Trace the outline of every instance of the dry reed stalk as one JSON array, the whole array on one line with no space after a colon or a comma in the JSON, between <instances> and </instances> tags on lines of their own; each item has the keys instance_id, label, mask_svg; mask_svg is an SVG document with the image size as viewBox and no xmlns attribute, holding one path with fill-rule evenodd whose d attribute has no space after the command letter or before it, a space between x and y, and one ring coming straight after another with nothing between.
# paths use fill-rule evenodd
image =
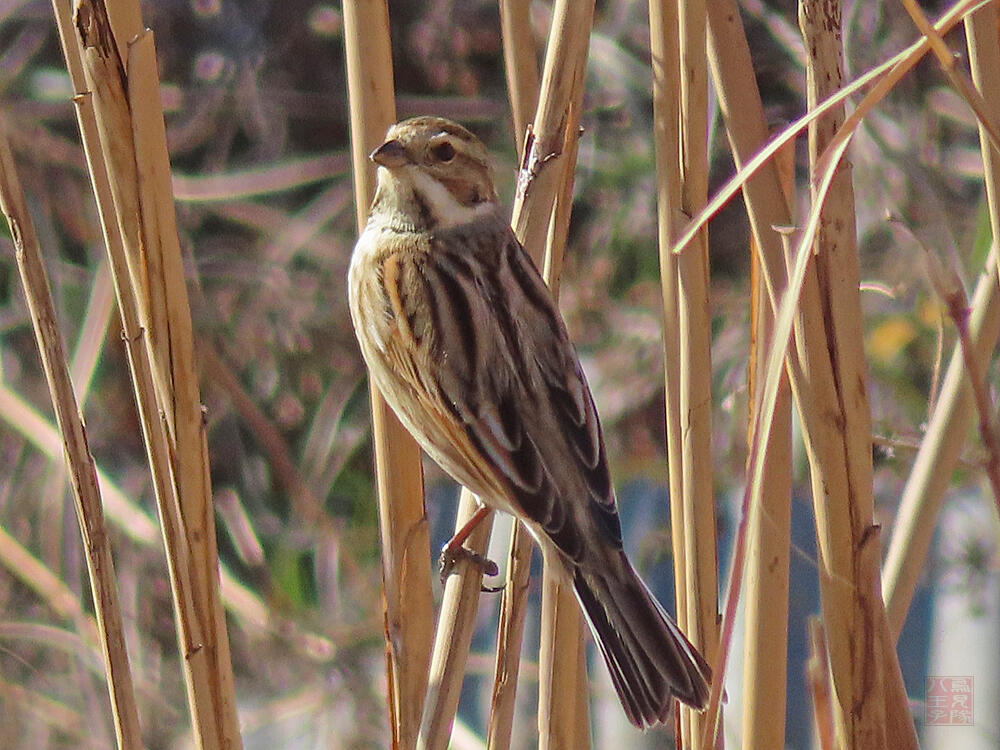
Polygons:
<instances>
[{"instance_id":1,"label":"dry reed stalk","mask_svg":"<svg viewBox=\"0 0 1000 750\"><path fill-rule=\"evenodd\" d=\"M899 637L932 538L937 514L966 439L973 414L972 392L959 344L955 349L924 437L903 491L883 571L883 577L887 614L894 639ZM1000 108L1000 88L996 74L1000 67L997 33L998 11L994 3L966 18L966 33L973 79L987 105L995 115ZM996 263L996 244L994 240L994 250L977 284L968 320L969 349L980 364L987 361L1000 333ZM980 138L991 230L994 238L1000 236L1000 176L996 153L982 131Z\"/></svg>"},{"instance_id":2,"label":"dry reed stalk","mask_svg":"<svg viewBox=\"0 0 1000 750\"><path fill-rule=\"evenodd\" d=\"M531 0L499 0L499 7L506 77L514 127L514 133L517 153L523 160L525 137L539 99L539 80L535 46L532 36L530 12Z\"/></svg>"},{"instance_id":3,"label":"dry reed stalk","mask_svg":"<svg viewBox=\"0 0 1000 750\"><path fill-rule=\"evenodd\" d=\"M506 750L510 747L521 657L523 636L530 582L530 566L533 541L529 532L520 522L515 521L510 538L507 569L501 603L496 655L487 736L487 747L491 750Z\"/></svg>"},{"instance_id":4,"label":"dry reed stalk","mask_svg":"<svg viewBox=\"0 0 1000 750\"><path fill-rule=\"evenodd\" d=\"M583 643L582 623L577 602L556 575L547 570L543 575L540 636L539 675L539 748L586 748L590 746L589 724L582 732L578 710L581 706L580 686L587 687L587 677L584 662L582 674L579 651Z\"/></svg>"},{"instance_id":5,"label":"dry reed stalk","mask_svg":"<svg viewBox=\"0 0 1000 750\"><path fill-rule=\"evenodd\" d=\"M819 214L815 207L808 217L792 260L792 267L788 270L773 228L787 225L787 207L781 194L777 172L771 161L773 154L816 118L837 106L848 94L875 84L838 132L820 160L817 171L816 207L820 206L835 174L834 170L861 118L905 75L930 48L926 38L919 39L897 55L863 75L789 126L781 136L767 143L763 112L752 76L749 53L738 22L738 11L730 0L718 0L709 4L713 72L738 172L680 234L672 251L683 250L704 223L739 190L743 189L751 226L760 248L765 283L778 313L762 391L762 406L758 411L751 450L750 480L744 495L741 519L746 519L751 504L760 502L761 446L769 440L770 418L780 379L782 360L786 357L795 309L805 278L811 244L818 226ZM741 557L745 542L745 520L741 520L736 541L733 574L729 583L724 616L721 653L715 666L717 675L724 671L742 572ZM971 0L951 6L934 27L943 34L980 4ZM911 723L894 711L891 718L901 723L893 729L904 745L914 741ZM801 401L801 390L794 387L803 376L794 359L789 360L794 399ZM902 696L902 685L897 663L893 659L892 690L897 700ZM708 713L715 715L721 695L721 685L715 680ZM779 292L787 273L788 291ZM880 644L885 653L892 653L891 645ZM887 623L880 638L888 642Z\"/></svg>"},{"instance_id":6,"label":"dry reed stalk","mask_svg":"<svg viewBox=\"0 0 1000 750\"><path fill-rule=\"evenodd\" d=\"M832 697L830 693L829 663L824 632L821 618L811 617L808 622L809 646L809 654L806 665L806 680L813 709L816 744L820 750L836 750L832 708Z\"/></svg>"},{"instance_id":7,"label":"dry reed stalk","mask_svg":"<svg viewBox=\"0 0 1000 750\"><path fill-rule=\"evenodd\" d=\"M747 749L783 746L785 734L791 496L792 487L791 394L786 374L781 380L776 398L772 431L764 451L768 459L762 477L761 502L751 506L748 520L745 595L745 620L741 743ZM759 249L751 238L753 256L751 260L751 342L749 399L751 407L749 424L753 424L758 382L762 382L763 352L772 335L775 310L770 305L759 271ZM794 147L790 144L776 155L776 165L781 175L785 198L790 205L794 195ZM754 437L748 433L748 445Z\"/></svg>"},{"instance_id":8,"label":"dry reed stalk","mask_svg":"<svg viewBox=\"0 0 1000 750\"><path fill-rule=\"evenodd\" d=\"M548 39L538 102L530 132L526 138L511 221L516 234L539 268L544 268L542 256L552 211L567 162L567 146L579 138L578 127L584 75L594 8L594 0L557 0L553 10L552 23Z\"/></svg>"},{"instance_id":9,"label":"dry reed stalk","mask_svg":"<svg viewBox=\"0 0 1000 750\"><path fill-rule=\"evenodd\" d=\"M128 95L134 136L138 186L138 203L142 218L143 256L149 320L149 340L163 388L161 413L165 415L172 449L171 455L193 594L202 638L195 647L206 652L209 695L198 696L205 713L211 712L220 747L241 747L225 615L220 598L219 566L207 440L194 348L193 327L176 221L165 127L159 96L159 78L152 32L142 27L137 1L132 3L139 23L124 32L130 41L127 71Z\"/></svg>"},{"instance_id":10,"label":"dry reed stalk","mask_svg":"<svg viewBox=\"0 0 1000 750\"><path fill-rule=\"evenodd\" d=\"M589 685L585 655L585 626L575 594L560 571L546 565L543 570L542 595L542 622L539 660L540 678L539 711L540 747L571 747L584 749L590 746L589 699ZM562 181L551 216L545 251L543 276L554 297L558 297L564 249L569 227L574 177L578 146L578 137L568 144L569 153ZM582 96L582 78L580 85L573 93L578 107ZM558 686L566 689L564 695L544 694L546 689L553 691ZM578 131L578 113L569 126Z\"/></svg>"},{"instance_id":11,"label":"dry reed stalk","mask_svg":"<svg viewBox=\"0 0 1000 750\"><path fill-rule=\"evenodd\" d=\"M107 261L98 259L87 305L79 330L77 345L70 358L69 367L70 376L78 401L78 410L83 414L89 396L93 377L104 346L108 326L114 312L114 298L113 287ZM39 530L39 546L46 552L48 559L59 559L63 533L60 514L48 514L43 512L43 520ZM66 485L67 475L63 456L57 456L42 473L44 480L39 496L43 498L60 498ZM44 537L50 532L49 539Z\"/></svg>"},{"instance_id":12,"label":"dry reed stalk","mask_svg":"<svg viewBox=\"0 0 1000 750\"><path fill-rule=\"evenodd\" d=\"M873 512L870 411L867 398L867 364L864 358L853 191L850 166L840 163L820 213L813 266L807 273L796 324L796 351L805 376L796 385L804 390L798 401L810 466L819 551L820 592L835 703L834 716L838 743L844 747L887 748L884 662L895 654L882 654L882 641L871 625L882 602L871 598L873 570L861 567L878 543L873 531ZM807 52L807 96L809 109L841 87L840 3L799 0L799 20ZM842 106L809 125L810 166L814 171L821 155L844 120Z\"/></svg>"},{"instance_id":13,"label":"dry reed stalk","mask_svg":"<svg viewBox=\"0 0 1000 750\"><path fill-rule=\"evenodd\" d=\"M95 467L70 377L65 348L59 330L50 288L33 222L27 208L3 125L0 120L0 209L6 217L15 246L18 266L63 444L65 458L68 466L87 565L105 667L118 748L142 748L142 741L128 655L126 649L112 555L106 529Z\"/></svg>"},{"instance_id":14,"label":"dry reed stalk","mask_svg":"<svg viewBox=\"0 0 1000 750\"><path fill-rule=\"evenodd\" d=\"M668 323L677 326L679 345L679 404L681 435L682 496L670 500L682 504L684 548L674 548L674 557L685 556L685 609L678 610L679 624L708 660L714 659L718 645L718 581L715 530L716 526L711 455L711 377L711 339L708 282L708 229L703 229L694 240L700 251L682 254L677 264L677 320ZM707 122L708 107L706 37L706 9L704 0L679 0L680 133L680 160L675 167L681 175L680 209L687 215L694 215L706 204L708 191ZM681 719L683 745L698 750L706 715L682 708Z\"/></svg>"},{"instance_id":15,"label":"dry reed stalk","mask_svg":"<svg viewBox=\"0 0 1000 750\"><path fill-rule=\"evenodd\" d=\"M574 175L585 69L594 9L594 1L556 0L548 39L538 102L531 130L526 139L511 224L516 234L557 295L551 274L561 268L561 249L568 223L568 202L563 198L561 216L557 208L560 194L566 195ZM577 665L577 659L563 660L576 652L583 637L583 624L574 593L546 563L543 571L541 643L539 657L539 707L538 720L540 748L589 747L589 726L584 736L578 730L577 717L581 691L586 691L586 675L567 665ZM572 745L563 744L569 738Z\"/></svg>"},{"instance_id":16,"label":"dry reed stalk","mask_svg":"<svg viewBox=\"0 0 1000 750\"><path fill-rule=\"evenodd\" d=\"M663 345L665 407L664 415L669 477L671 537L675 585L675 607L678 621L685 630L684 617L688 609L687 599L688 559L684 553L687 528L684 521L683 503L677 500L684 496L684 483L680 395L680 386L679 293L679 257L669 250L684 218L681 208L679 117L676 112L676 103L680 98L680 50L678 4L669 0L650 0L649 7L652 78L653 82L654 144L657 185L658 244L663 318L661 326ZM679 711L677 715L678 738L688 735Z\"/></svg>"},{"instance_id":17,"label":"dry reed stalk","mask_svg":"<svg viewBox=\"0 0 1000 750\"><path fill-rule=\"evenodd\" d=\"M100 258L94 275L87 306L80 326L78 340L69 362L69 373L78 401L78 411L84 413L93 378L106 338L107 329L114 311L113 287L107 262ZM58 498L65 484L66 474L64 461L59 457L43 472L45 479L39 497L48 498ZM41 541L41 548L46 549L45 543ZM61 530L56 529L56 534L61 535Z\"/></svg>"},{"instance_id":18,"label":"dry reed stalk","mask_svg":"<svg viewBox=\"0 0 1000 750\"><path fill-rule=\"evenodd\" d=\"M371 393L372 419L382 547L388 698L394 748L408 750L416 746L425 696L433 633L433 606L430 579L429 533L424 508L420 449L373 387ZM395 120L388 13L385 0L352 0L343 4L351 122L351 136L358 229L363 229L374 190L374 168L367 155L381 143L387 129Z\"/></svg>"},{"instance_id":19,"label":"dry reed stalk","mask_svg":"<svg viewBox=\"0 0 1000 750\"><path fill-rule=\"evenodd\" d=\"M484 571L470 560L460 561L455 571L448 577L438 618L431 659L427 691L417 744L418 750L444 750L449 747L472 637L474 633ZM486 553L494 517L492 512L478 524L462 546L480 556ZM460 530L470 521L481 506L476 496L464 487L461 492L455 530Z\"/></svg>"},{"instance_id":20,"label":"dry reed stalk","mask_svg":"<svg viewBox=\"0 0 1000 750\"><path fill-rule=\"evenodd\" d=\"M491 750L507 750L510 746L529 589L531 556L533 547L531 535L522 523L515 520L511 530L505 580L500 609L493 687L487 731L487 747ZM516 149L522 161L525 137L538 99L539 78L530 21L530 0L500 0L500 11L506 75L513 116Z\"/></svg>"},{"instance_id":21,"label":"dry reed stalk","mask_svg":"<svg viewBox=\"0 0 1000 750\"><path fill-rule=\"evenodd\" d=\"M160 510L194 731L205 748L240 746L228 642L218 590L218 567L203 420L194 367L190 317L177 241L152 36L143 29L137 3L120 2L107 9L101 0L77 0L72 30L66 28L66 9L54 4L68 65L76 89L82 135L104 227L147 451Z\"/></svg>"},{"instance_id":22,"label":"dry reed stalk","mask_svg":"<svg viewBox=\"0 0 1000 750\"><path fill-rule=\"evenodd\" d=\"M994 2L965 17L965 29L972 80L983 99L985 111L995 125L1000 119L1000 31L1000 11ZM1000 239L1000 214L1000 152L989 147L984 125L980 122L980 139L991 228L995 245Z\"/></svg>"}]
</instances>

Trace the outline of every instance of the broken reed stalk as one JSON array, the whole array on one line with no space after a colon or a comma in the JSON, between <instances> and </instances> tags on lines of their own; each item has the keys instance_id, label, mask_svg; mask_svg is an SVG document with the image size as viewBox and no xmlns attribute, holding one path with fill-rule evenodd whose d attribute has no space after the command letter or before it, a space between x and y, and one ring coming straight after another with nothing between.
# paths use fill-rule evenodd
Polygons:
<instances>
[{"instance_id":1,"label":"broken reed stalk","mask_svg":"<svg viewBox=\"0 0 1000 750\"><path fill-rule=\"evenodd\" d=\"M83 140L100 209L155 491L161 516L193 728L203 748L240 747L227 634L219 596L219 576L203 420L194 365L190 315L175 228L169 168L151 33L143 29L138 3L121 2L108 9L101 0L77 0L72 26L67 26L66 9L54 4L68 66L76 91Z\"/></svg>"},{"instance_id":2,"label":"broken reed stalk","mask_svg":"<svg viewBox=\"0 0 1000 750\"><path fill-rule=\"evenodd\" d=\"M70 377L66 353L56 318L55 309L38 239L24 197L2 121L0 121L0 209L6 217L15 246L18 266L63 444L64 456L68 467L88 570L118 746L122 750L137 750L143 746L129 661L126 648L111 549L106 530L96 471Z\"/></svg>"},{"instance_id":3,"label":"broken reed stalk","mask_svg":"<svg viewBox=\"0 0 1000 750\"><path fill-rule=\"evenodd\" d=\"M767 459L761 479L761 487L754 492L762 501L751 506L748 519L745 594L745 614L741 742L744 749L782 747L785 736L792 465L791 393L786 374L781 380L776 398L771 434L764 450ZM754 440L749 428L754 422L759 382L763 382L764 353L773 331L775 310L771 307L759 268L759 251L751 238L751 337L748 445ZM776 155L776 164L781 174L785 198L790 206L794 199L794 141Z\"/></svg>"},{"instance_id":4,"label":"broken reed stalk","mask_svg":"<svg viewBox=\"0 0 1000 750\"><path fill-rule=\"evenodd\" d=\"M510 747L530 581L530 568L533 540L526 527L515 519L511 529L505 582L501 601L492 694L487 732L487 749L492 750L506 750ZM529 123L538 99L539 77L530 22L530 0L500 0L500 11L506 75L513 116L516 151L521 160L524 155L524 143Z\"/></svg>"},{"instance_id":5,"label":"broken reed stalk","mask_svg":"<svg viewBox=\"0 0 1000 750\"><path fill-rule=\"evenodd\" d=\"M394 748L409 750L416 746L424 703L433 634L433 606L431 586L429 531L424 511L423 480L420 449L392 412L374 386L370 391L382 551L388 705ZM343 6L350 109L352 154L358 231L363 230L374 191L375 168L367 157L383 140L386 130L396 120L388 15L385 0L349 0Z\"/></svg>"},{"instance_id":6,"label":"broken reed stalk","mask_svg":"<svg viewBox=\"0 0 1000 750\"><path fill-rule=\"evenodd\" d=\"M887 614L894 640L899 637L936 525L936 518L962 449L966 442L973 414L972 394L959 343L955 348L925 434L903 490L882 575ZM1000 173L997 154L982 131L980 139L993 248L975 290L968 320L970 350L980 363L987 361L1000 335L1000 290L998 284L996 250L1000 229ZM998 11L995 3L979 9L965 20L967 42L973 79L990 111L996 115L1000 110L1000 53L997 36Z\"/></svg>"},{"instance_id":7,"label":"broken reed stalk","mask_svg":"<svg viewBox=\"0 0 1000 750\"><path fill-rule=\"evenodd\" d=\"M708 236L706 227L694 239L699 251L685 253L679 258L676 277L678 319L667 322L678 327L679 351L679 404L681 435L682 496L671 498L671 503L681 502L683 522L683 548L674 548L674 557L685 557L684 610L678 610L679 625L710 662L714 659L718 644L718 582L715 531L716 526L711 453L711 340L709 298ZM681 0L679 7L679 48L680 88L679 111L680 125L680 160L672 167L681 173L680 208L686 215L694 215L707 203L708 181L707 130L708 104L706 40L706 9L704 0ZM682 746L698 750L706 717L703 713L681 708Z\"/></svg>"}]
</instances>

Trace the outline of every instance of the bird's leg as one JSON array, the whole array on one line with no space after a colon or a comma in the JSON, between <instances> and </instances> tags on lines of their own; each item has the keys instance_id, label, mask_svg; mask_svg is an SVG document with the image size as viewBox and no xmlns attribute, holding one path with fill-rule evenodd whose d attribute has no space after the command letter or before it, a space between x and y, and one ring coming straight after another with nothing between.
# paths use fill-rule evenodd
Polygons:
<instances>
[{"instance_id":1,"label":"bird's leg","mask_svg":"<svg viewBox=\"0 0 1000 750\"><path fill-rule=\"evenodd\" d=\"M461 560L466 560L479 569L484 576L494 576L498 574L498 565L486 557L463 546L465 542L471 534L493 510L486 506L480 506L476 512L463 525L443 547L439 560L439 571L442 584L453 573L456 565ZM483 586L482 591L494 593L500 591L503 587L489 587Z\"/></svg>"}]
</instances>

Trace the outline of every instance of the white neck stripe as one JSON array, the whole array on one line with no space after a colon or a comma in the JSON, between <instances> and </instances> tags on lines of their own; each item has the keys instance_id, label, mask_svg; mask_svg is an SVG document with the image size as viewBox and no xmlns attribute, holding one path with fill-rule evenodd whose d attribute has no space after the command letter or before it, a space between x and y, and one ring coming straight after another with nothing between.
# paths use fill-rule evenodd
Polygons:
<instances>
[{"instance_id":1,"label":"white neck stripe","mask_svg":"<svg viewBox=\"0 0 1000 750\"><path fill-rule=\"evenodd\" d=\"M411 177L413 189L425 201L433 216L436 228L448 228L471 223L495 210L495 204L491 201L483 201L470 206L462 205L444 185L421 169L412 167L407 169L407 176Z\"/></svg>"}]
</instances>

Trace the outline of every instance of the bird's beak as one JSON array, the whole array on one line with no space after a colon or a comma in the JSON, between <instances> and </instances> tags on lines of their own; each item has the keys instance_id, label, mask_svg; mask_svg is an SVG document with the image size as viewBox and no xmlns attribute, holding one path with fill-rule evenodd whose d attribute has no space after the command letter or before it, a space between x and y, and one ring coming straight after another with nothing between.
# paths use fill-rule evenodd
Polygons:
<instances>
[{"instance_id":1,"label":"bird's beak","mask_svg":"<svg viewBox=\"0 0 1000 750\"><path fill-rule=\"evenodd\" d=\"M381 145L370 154L370 159L378 165L391 169L400 167L409 162L409 159L405 148L399 140L391 139Z\"/></svg>"}]
</instances>

